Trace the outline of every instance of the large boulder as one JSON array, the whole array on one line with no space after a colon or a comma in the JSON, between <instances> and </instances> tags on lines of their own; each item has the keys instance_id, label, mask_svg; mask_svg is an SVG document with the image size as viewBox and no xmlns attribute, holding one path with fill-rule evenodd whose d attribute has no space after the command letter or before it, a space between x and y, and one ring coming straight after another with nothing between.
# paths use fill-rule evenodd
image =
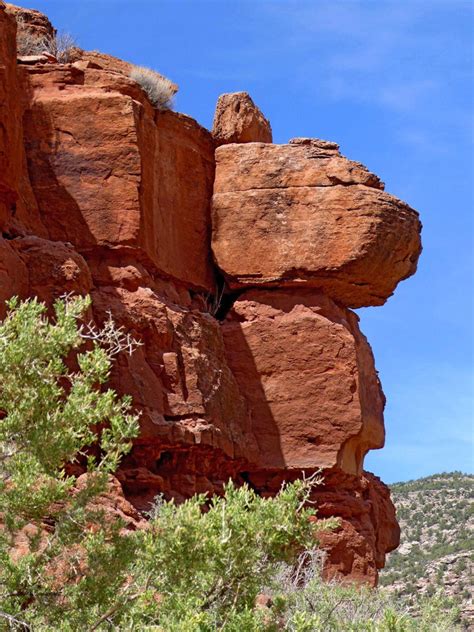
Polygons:
<instances>
[{"instance_id":1,"label":"large boulder","mask_svg":"<svg viewBox=\"0 0 474 632\"><path fill-rule=\"evenodd\" d=\"M325 295L314 291L270 291L255 290L244 293L236 302L222 325L228 363L250 408L253 432L259 448L258 464L261 469L283 468L288 470L306 468L330 468L336 465L346 472L359 475L362 470L364 456L369 449L382 447L384 442L383 410L385 401L375 369L370 347L358 327L358 317L353 313L337 305Z\"/></svg>"},{"instance_id":2,"label":"large boulder","mask_svg":"<svg viewBox=\"0 0 474 632\"><path fill-rule=\"evenodd\" d=\"M383 304L393 292L398 282L414 273L421 248L419 235L421 226L416 212L403 202L383 191L383 184L361 164L348 160L340 155L337 145L323 141L297 139L288 145L278 145L254 143L219 147L216 151L216 177L212 207L213 229L212 246L216 262L232 288L255 286L301 287L306 286L317 288L348 307L357 307Z\"/></svg>"},{"instance_id":3,"label":"large boulder","mask_svg":"<svg viewBox=\"0 0 474 632\"><path fill-rule=\"evenodd\" d=\"M212 133L217 145L232 143L262 142L267 143L272 143L272 130L269 122L255 104L248 93L243 92L224 94L220 96L217 103L214 117Z\"/></svg>"}]
</instances>

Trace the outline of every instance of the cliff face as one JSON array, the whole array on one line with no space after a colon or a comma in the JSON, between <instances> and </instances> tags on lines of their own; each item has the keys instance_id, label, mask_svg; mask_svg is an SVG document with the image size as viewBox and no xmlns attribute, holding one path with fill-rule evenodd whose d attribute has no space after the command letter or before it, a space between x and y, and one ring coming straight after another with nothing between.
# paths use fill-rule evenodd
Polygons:
<instances>
[{"instance_id":1,"label":"cliff face","mask_svg":"<svg viewBox=\"0 0 474 632\"><path fill-rule=\"evenodd\" d=\"M401 280L414 273L420 249L418 213L383 190L383 183L362 165L342 157L336 144L313 139L295 139L287 145L271 145L271 127L246 93L220 98L212 134L185 115L154 110L139 86L126 76L126 65L102 55L77 54L74 63L16 63L15 16L0 6L0 301L14 294L49 301L67 291L92 294L92 318L100 324L110 311L117 322L145 343L130 357L120 358L112 376L112 387L131 394L141 414L141 434L118 474L128 501L143 510L158 492L181 501L197 492L219 493L228 478L251 484L263 494L276 494L282 482L323 468L326 482L314 492L322 516L340 515L342 527L322 540L329 553L325 572L375 584L386 553L398 545L399 531L388 490L376 477L362 470L365 453L384 444L383 406L385 401L369 344L358 328L358 318L349 308L383 304Z\"/></svg>"}]
</instances>

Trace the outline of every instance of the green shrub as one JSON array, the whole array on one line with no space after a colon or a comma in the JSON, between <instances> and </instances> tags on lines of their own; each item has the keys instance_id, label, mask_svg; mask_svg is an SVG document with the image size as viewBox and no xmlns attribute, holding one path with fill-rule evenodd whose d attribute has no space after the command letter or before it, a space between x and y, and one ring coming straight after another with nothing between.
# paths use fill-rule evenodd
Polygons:
<instances>
[{"instance_id":1,"label":"green shrub","mask_svg":"<svg viewBox=\"0 0 474 632\"><path fill-rule=\"evenodd\" d=\"M452 603L439 595L417 598L418 616L409 615L406 603L396 599L386 591L341 584L335 581L322 582L319 561L308 564L299 564L296 572L290 568L282 575L281 584L282 594L273 598L283 613L284 629L288 632L452 632L460 628L455 623L459 613Z\"/></svg>"},{"instance_id":2,"label":"green shrub","mask_svg":"<svg viewBox=\"0 0 474 632\"><path fill-rule=\"evenodd\" d=\"M298 481L285 487L273 498L262 498L245 485L238 489L229 481L222 497L197 496L178 506L157 497L146 529L128 531L120 518L102 511L100 497L138 430L138 419L131 410L131 400L105 388L115 355L133 351L137 343L109 321L101 330L80 324L91 302L88 298L67 298L55 303L51 320L45 306L33 299L22 303L13 298L0 331L0 629L71 632L101 630L152 630L164 632L253 632L285 630L291 632L370 631L392 632L454 630L449 619L430 601L416 622L378 592L322 583L314 549L318 530L335 527L335 520L314 521L314 510L305 508L315 480ZM269 607L255 607L258 593L272 594Z\"/></svg>"}]
</instances>

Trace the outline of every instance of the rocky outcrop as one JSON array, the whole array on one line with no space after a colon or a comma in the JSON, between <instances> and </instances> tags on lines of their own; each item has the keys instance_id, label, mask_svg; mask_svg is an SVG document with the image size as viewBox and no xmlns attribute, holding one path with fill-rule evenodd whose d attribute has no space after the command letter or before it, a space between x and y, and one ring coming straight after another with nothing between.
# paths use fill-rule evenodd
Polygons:
<instances>
[{"instance_id":1,"label":"rocky outcrop","mask_svg":"<svg viewBox=\"0 0 474 632\"><path fill-rule=\"evenodd\" d=\"M4 302L16 294L24 297L28 296L28 271L22 260L18 255L15 250L7 240L0 238L0 317L4 317L6 309Z\"/></svg>"},{"instance_id":2,"label":"rocky outcrop","mask_svg":"<svg viewBox=\"0 0 474 632\"><path fill-rule=\"evenodd\" d=\"M140 86L129 78L126 63L94 53L77 52L71 63L16 63L15 20L0 7L0 310L6 310L3 301L12 295L35 296L49 303L66 291L92 295L91 317L99 324L110 316L144 344L130 357L119 357L110 381L119 393L130 393L141 416L141 433L117 474L127 499L139 510L146 510L157 492L181 501L197 492L220 493L227 479L248 483L263 494L276 494L283 481L323 469L326 482L314 492L322 515L338 515L342 520L339 530L323 537L328 553L326 572L374 584L386 552L398 545L398 528L386 486L362 469L365 452L384 445L383 395L369 346L350 307L382 304L401 280L414 272L420 249L418 216L410 207L384 192L381 181L362 165L341 156L335 143L301 138L284 145L272 145L270 126L247 94L225 95L218 104L213 135L188 116L155 110Z\"/></svg>"},{"instance_id":3,"label":"rocky outcrop","mask_svg":"<svg viewBox=\"0 0 474 632\"><path fill-rule=\"evenodd\" d=\"M222 94L218 100L214 117L212 133L217 145L232 143L242 143L255 142L272 143L272 130L269 122L255 104L248 93L244 92Z\"/></svg>"},{"instance_id":4,"label":"rocky outcrop","mask_svg":"<svg viewBox=\"0 0 474 632\"><path fill-rule=\"evenodd\" d=\"M54 69L48 66L31 69L30 82L36 98L25 116L25 132L30 178L35 191L41 219L51 240L70 241L80 253L92 253L101 249L134 253L134 257L166 275L193 286L211 291L213 284L213 273L209 253L209 208L214 172L214 146L210 134L190 118L180 114L155 112L135 83L117 73L109 76L96 68L82 70L70 65ZM94 113L86 124L78 112Z\"/></svg>"},{"instance_id":5,"label":"rocky outcrop","mask_svg":"<svg viewBox=\"0 0 474 632\"><path fill-rule=\"evenodd\" d=\"M5 8L8 13L13 16L18 25L19 36L24 32L25 32L34 37L43 39L44 38L53 38L56 32L47 16L36 10L26 9L6 2Z\"/></svg>"},{"instance_id":6,"label":"rocky outcrop","mask_svg":"<svg viewBox=\"0 0 474 632\"><path fill-rule=\"evenodd\" d=\"M324 572L328 579L336 578L340 581L366 583L373 585L377 583L377 569L383 567L386 552L398 547L400 531L388 488L374 475L364 471L361 475L349 474L336 467L324 471L324 485L313 490L312 499L316 504L319 518L338 516L340 523L337 530L319 533L319 541L328 552ZM261 471L247 474L247 479L259 493L272 495L277 493L284 481L291 481L301 475L301 470L286 471L280 470Z\"/></svg>"},{"instance_id":7,"label":"rocky outcrop","mask_svg":"<svg viewBox=\"0 0 474 632\"><path fill-rule=\"evenodd\" d=\"M17 27L14 17L0 4L0 229L4 236L26 232L45 237L45 230L40 221L36 201L28 175L23 128L23 114L27 103L31 97L27 71L16 65L16 35Z\"/></svg>"},{"instance_id":8,"label":"rocky outcrop","mask_svg":"<svg viewBox=\"0 0 474 632\"><path fill-rule=\"evenodd\" d=\"M381 181L362 165L342 157L336 144L310 139L297 139L288 145L252 144L219 147L216 152L216 180L213 201L213 250L216 262L224 274L231 288L250 286L297 287L309 286L317 288L348 307L357 307L383 304L393 292L398 282L414 273L420 250L418 214L398 199L384 192Z\"/></svg>"},{"instance_id":9,"label":"rocky outcrop","mask_svg":"<svg viewBox=\"0 0 474 632\"><path fill-rule=\"evenodd\" d=\"M223 325L223 329L228 363L249 403L252 417L252 430L259 448L259 466L267 469L278 468L289 470L319 467L330 468L336 465L345 472L361 475L364 454L371 448L382 448L384 441L383 410L385 400L375 371L373 358L369 345L359 330L355 314L337 305L325 295L314 291L254 291L239 296Z\"/></svg>"},{"instance_id":10,"label":"rocky outcrop","mask_svg":"<svg viewBox=\"0 0 474 632\"><path fill-rule=\"evenodd\" d=\"M395 511L388 488L376 477L366 471L359 477L344 475L336 469L327 473L323 490L315 494L320 516L331 516L337 511L341 519L341 524L339 530L321 535L321 543L331 551L325 570L327 578L336 577L341 580L347 578L361 582L377 583L377 569L383 567L386 552L395 549L399 544L400 530L396 520Z\"/></svg>"}]
</instances>

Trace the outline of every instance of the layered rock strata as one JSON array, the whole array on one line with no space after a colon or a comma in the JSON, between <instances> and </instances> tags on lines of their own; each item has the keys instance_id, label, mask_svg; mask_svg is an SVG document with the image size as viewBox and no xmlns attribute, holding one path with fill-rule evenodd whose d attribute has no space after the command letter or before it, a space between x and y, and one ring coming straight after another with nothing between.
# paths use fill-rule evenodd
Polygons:
<instances>
[{"instance_id":1,"label":"layered rock strata","mask_svg":"<svg viewBox=\"0 0 474 632\"><path fill-rule=\"evenodd\" d=\"M141 416L141 433L117 474L127 499L139 510L145 510L158 492L181 501L197 492L219 493L229 478L252 485L262 494L276 494L283 481L323 469L326 482L314 492L321 514L341 516L341 528L323 538L329 554L325 572L374 584L386 552L398 545L398 528L387 488L376 477L363 471L364 454L384 445L383 396L370 348L350 307L382 304L400 281L414 272L420 249L418 213L384 191L380 180L363 166L341 156L335 143L301 138L284 145L272 145L270 125L245 92L220 98L212 134L186 115L154 110L140 86L128 77L125 61L77 51L71 64L45 63L43 59L17 65L14 15L0 8L0 314L5 312L4 300L15 294L50 301L68 291L93 296L91 317L101 324L111 312L116 322L144 343L131 357L119 357L111 381L119 393L130 393ZM44 24L35 14L28 23Z\"/></svg>"}]
</instances>

